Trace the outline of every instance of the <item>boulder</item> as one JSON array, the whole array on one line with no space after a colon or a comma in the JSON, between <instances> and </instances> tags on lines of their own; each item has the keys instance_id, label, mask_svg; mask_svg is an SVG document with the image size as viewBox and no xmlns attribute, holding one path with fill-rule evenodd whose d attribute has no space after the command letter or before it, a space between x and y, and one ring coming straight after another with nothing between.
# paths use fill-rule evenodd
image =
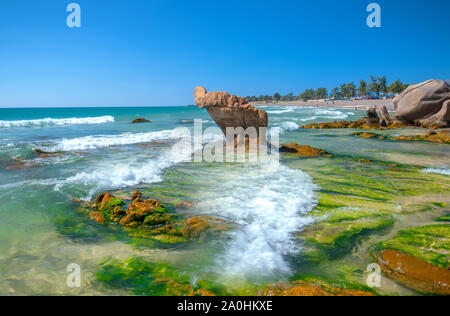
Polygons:
<instances>
[{"instance_id":1,"label":"boulder","mask_svg":"<svg viewBox=\"0 0 450 316\"><path fill-rule=\"evenodd\" d=\"M422 125L428 127L437 127L441 128L446 127L450 127L450 83L442 80L429 80L422 83L410 86L398 96L394 100L396 113L396 117L403 122L416 125Z\"/></svg>"},{"instance_id":2,"label":"boulder","mask_svg":"<svg viewBox=\"0 0 450 316\"><path fill-rule=\"evenodd\" d=\"M388 111L386 106L384 105L382 105L379 109L379 113L381 122L379 122L383 125L389 126L390 125L393 123L393 120ZM384 125L383 123L384 121Z\"/></svg>"},{"instance_id":3,"label":"boulder","mask_svg":"<svg viewBox=\"0 0 450 316\"><path fill-rule=\"evenodd\" d=\"M222 130L226 136L226 128L231 127L236 128L241 127L245 130L250 127L254 127L259 137L259 127L268 128L268 116L266 112L250 105L248 101L241 97L230 94L226 92L210 92L208 93L204 87L196 87L194 94L195 101L200 108L206 108L209 114Z\"/></svg>"},{"instance_id":4,"label":"boulder","mask_svg":"<svg viewBox=\"0 0 450 316\"><path fill-rule=\"evenodd\" d=\"M376 108L369 108L367 111L367 117L368 115L367 122L367 126L370 128L375 128L380 126L380 119L376 110Z\"/></svg>"}]
</instances>

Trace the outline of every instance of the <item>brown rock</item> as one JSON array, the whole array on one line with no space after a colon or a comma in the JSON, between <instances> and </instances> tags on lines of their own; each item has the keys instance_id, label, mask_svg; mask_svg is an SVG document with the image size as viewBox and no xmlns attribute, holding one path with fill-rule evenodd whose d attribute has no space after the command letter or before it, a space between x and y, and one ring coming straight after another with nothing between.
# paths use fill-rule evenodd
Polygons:
<instances>
[{"instance_id":1,"label":"brown rock","mask_svg":"<svg viewBox=\"0 0 450 316\"><path fill-rule=\"evenodd\" d=\"M192 207L194 203L189 201L182 201L178 203L175 206L178 208L188 208Z\"/></svg>"},{"instance_id":2,"label":"brown rock","mask_svg":"<svg viewBox=\"0 0 450 316\"><path fill-rule=\"evenodd\" d=\"M144 118L138 118L134 120L130 123L134 124L143 123L147 123L152 122Z\"/></svg>"},{"instance_id":3,"label":"brown rock","mask_svg":"<svg viewBox=\"0 0 450 316\"><path fill-rule=\"evenodd\" d=\"M367 124L369 128L376 128L380 126L380 119L376 110L376 108L369 108L367 111L368 118L367 120Z\"/></svg>"},{"instance_id":4,"label":"brown rock","mask_svg":"<svg viewBox=\"0 0 450 316\"><path fill-rule=\"evenodd\" d=\"M261 296L303 296L307 297L320 296L374 296L374 294L358 290L351 290L335 288L323 285L321 286L313 284L310 284L304 281L297 281L293 284L287 284L279 283L275 286L271 287L267 290L261 293Z\"/></svg>"},{"instance_id":5,"label":"brown rock","mask_svg":"<svg viewBox=\"0 0 450 316\"><path fill-rule=\"evenodd\" d=\"M248 103L244 98L229 94L225 92L209 92L208 94L204 87L196 87L194 94L195 101L200 108L206 108L212 118L222 130L226 136L226 128L229 127L235 128L242 127L245 131L250 127L254 127L258 136L259 136L259 127L267 128L268 124L268 116L266 112L260 109L255 108Z\"/></svg>"},{"instance_id":6,"label":"brown rock","mask_svg":"<svg viewBox=\"0 0 450 316\"><path fill-rule=\"evenodd\" d=\"M402 121L410 124L437 127L450 127L450 111L449 107L450 93L450 85L448 82L441 80L429 80L422 83L410 86L398 96L394 100L397 118Z\"/></svg>"},{"instance_id":7,"label":"brown rock","mask_svg":"<svg viewBox=\"0 0 450 316\"><path fill-rule=\"evenodd\" d=\"M381 121L384 121L386 126L393 124L393 120L388 111L386 106L384 105L383 105L379 108L379 112Z\"/></svg>"},{"instance_id":8,"label":"brown rock","mask_svg":"<svg viewBox=\"0 0 450 316\"><path fill-rule=\"evenodd\" d=\"M443 295L450 295L450 271L433 265L415 257L393 250L385 250L381 252L378 262L384 273L389 277L397 281L414 290L425 293L431 293Z\"/></svg>"},{"instance_id":9,"label":"brown rock","mask_svg":"<svg viewBox=\"0 0 450 316\"><path fill-rule=\"evenodd\" d=\"M321 149L315 148L308 145L299 145L295 143L291 143L289 144L283 144L280 149L280 152L284 153L288 153L297 155L301 157L316 157L325 156L329 157L331 156Z\"/></svg>"},{"instance_id":10,"label":"brown rock","mask_svg":"<svg viewBox=\"0 0 450 316\"><path fill-rule=\"evenodd\" d=\"M33 152L37 157L41 158L45 158L54 157L62 156L64 154L61 152L50 152L44 151L38 148L34 149L33 148Z\"/></svg>"}]
</instances>

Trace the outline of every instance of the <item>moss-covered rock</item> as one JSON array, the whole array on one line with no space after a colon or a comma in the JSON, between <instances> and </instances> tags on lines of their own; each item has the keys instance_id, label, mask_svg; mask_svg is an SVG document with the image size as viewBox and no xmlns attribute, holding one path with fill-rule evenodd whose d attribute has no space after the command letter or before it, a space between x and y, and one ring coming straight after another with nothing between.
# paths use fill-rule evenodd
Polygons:
<instances>
[{"instance_id":1,"label":"moss-covered rock","mask_svg":"<svg viewBox=\"0 0 450 316\"><path fill-rule=\"evenodd\" d=\"M413 256L436 266L441 267L446 269L450 267L450 225L444 224L440 224L408 229L400 231L395 237L381 243L377 247L378 250L384 250L388 249L398 251Z\"/></svg>"},{"instance_id":2,"label":"moss-covered rock","mask_svg":"<svg viewBox=\"0 0 450 316\"><path fill-rule=\"evenodd\" d=\"M139 257L133 257L124 261L112 260L108 260L100 264L102 268L96 274L96 279L105 285L114 288L127 289L134 295L169 296L207 296L220 295L226 292L224 287L217 283L200 279L193 275L186 273L180 272L176 269L166 264L160 263L150 263Z\"/></svg>"}]
</instances>

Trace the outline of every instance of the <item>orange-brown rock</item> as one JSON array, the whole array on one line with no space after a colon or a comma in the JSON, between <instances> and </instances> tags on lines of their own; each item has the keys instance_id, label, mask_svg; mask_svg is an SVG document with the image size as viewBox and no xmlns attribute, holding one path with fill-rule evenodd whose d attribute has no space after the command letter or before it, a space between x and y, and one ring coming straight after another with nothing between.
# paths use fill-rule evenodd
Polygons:
<instances>
[{"instance_id":1,"label":"orange-brown rock","mask_svg":"<svg viewBox=\"0 0 450 316\"><path fill-rule=\"evenodd\" d=\"M322 156L331 157L329 154L321 149L315 148L308 145L299 145L295 143L292 143L288 144L283 144L280 149L280 152L285 153L294 154L301 157L318 157Z\"/></svg>"},{"instance_id":2,"label":"orange-brown rock","mask_svg":"<svg viewBox=\"0 0 450 316\"><path fill-rule=\"evenodd\" d=\"M375 134L373 133L364 132L360 133L357 133L351 134L358 137L372 139L370 138L384 139L385 139L385 137L381 135Z\"/></svg>"},{"instance_id":3,"label":"orange-brown rock","mask_svg":"<svg viewBox=\"0 0 450 316\"><path fill-rule=\"evenodd\" d=\"M61 152L50 152L44 151L38 148L34 149L33 148L33 153L39 158L43 158L56 157L61 156L64 154Z\"/></svg>"},{"instance_id":4,"label":"orange-brown rock","mask_svg":"<svg viewBox=\"0 0 450 316\"><path fill-rule=\"evenodd\" d=\"M137 226L142 223L148 225L159 225L169 223L171 219L170 215L166 213L164 206L156 200L152 199L143 200L140 194L133 194L137 196L135 200L131 202L127 210L126 211L126 215L119 221L120 225L125 226L129 226L133 227Z\"/></svg>"},{"instance_id":5,"label":"orange-brown rock","mask_svg":"<svg viewBox=\"0 0 450 316\"><path fill-rule=\"evenodd\" d=\"M138 118L136 119L131 122L132 124L147 123L152 122L144 118Z\"/></svg>"},{"instance_id":6,"label":"orange-brown rock","mask_svg":"<svg viewBox=\"0 0 450 316\"><path fill-rule=\"evenodd\" d=\"M450 143L450 136L448 131L447 130L443 130L439 132L431 131L425 135L404 136L404 135L397 136L390 138L391 140L410 141L426 141L443 144L447 144Z\"/></svg>"},{"instance_id":7,"label":"orange-brown rock","mask_svg":"<svg viewBox=\"0 0 450 316\"><path fill-rule=\"evenodd\" d=\"M103 213L99 211L95 212L93 212L89 214L89 217L94 220L98 223L102 225L106 224L107 222L105 217Z\"/></svg>"},{"instance_id":8,"label":"orange-brown rock","mask_svg":"<svg viewBox=\"0 0 450 316\"><path fill-rule=\"evenodd\" d=\"M183 221L182 226L183 224L183 233L186 238L193 239L202 239L206 238L208 234L214 232L216 233L225 231L228 229L227 222L223 220L206 216L196 216Z\"/></svg>"},{"instance_id":9,"label":"orange-brown rock","mask_svg":"<svg viewBox=\"0 0 450 316\"><path fill-rule=\"evenodd\" d=\"M255 127L257 136L259 136L259 128L267 128L268 124L268 116L266 112L250 105L248 101L241 97L229 94L226 92L210 92L208 93L204 87L196 87L194 94L195 101L200 108L207 108L207 111L211 117L218 125L226 136L226 127L238 128L241 127L246 130L250 127Z\"/></svg>"},{"instance_id":10,"label":"orange-brown rock","mask_svg":"<svg viewBox=\"0 0 450 316\"><path fill-rule=\"evenodd\" d=\"M310 284L304 281L297 281L293 283L280 283L264 291L259 295L264 296L305 296L309 297L318 296L374 296L373 293L357 290L351 290L335 288L329 287L324 285L318 286L320 285Z\"/></svg>"},{"instance_id":11,"label":"orange-brown rock","mask_svg":"<svg viewBox=\"0 0 450 316\"><path fill-rule=\"evenodd\" d=\"M381 267L383 272L389 277L397 281L414 290L425 293L431 293L443 295L450 295L450 271L433 265L415 257L393 250L383 250L380 255L378 262Z\"/></svg>"},{"instance_id":12,"label":"orange-brown rock","mask_svg":"<svg viewBox=\"0 0 450 316\"><path fill-rule=\"evenodd\" d=\"M379 130L390 129L395 129L409 127L410 125L394 120L392 124L391 124L386 127L381 126L380 124L371 126L367 125L368 118L364 118L356 121L339 121L320 123L314 123L302 126L299 128L310 129L334 129L343 128L366 129L375 129Z\"/></svg>"}]
</instances>

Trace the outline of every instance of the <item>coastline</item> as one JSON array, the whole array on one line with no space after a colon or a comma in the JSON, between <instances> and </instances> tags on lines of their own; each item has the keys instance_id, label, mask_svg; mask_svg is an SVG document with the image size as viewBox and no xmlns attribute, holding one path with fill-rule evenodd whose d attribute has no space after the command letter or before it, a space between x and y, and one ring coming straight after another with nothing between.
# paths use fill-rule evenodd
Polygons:
<instances>
[{"instance_id":1,"label":"coastline","mask_svg":"<svg viewBox=\"0 0 450 316\"><path fill-rule=\"evenodd\" d=\"M329 108L339 108L346 109L365 110L372 107L378 107L384 105L390 110L394 111L394 104L392 99L388 99L384 100L368 100L346 101L340 101L342 100L326 102L320 101L309 101L303 102L299 101L285 102L274 103L256 102L250 104L257 107L267 106L280 107L294 106L292 107L306 107Z\"/></svg>"}]
</instances>

